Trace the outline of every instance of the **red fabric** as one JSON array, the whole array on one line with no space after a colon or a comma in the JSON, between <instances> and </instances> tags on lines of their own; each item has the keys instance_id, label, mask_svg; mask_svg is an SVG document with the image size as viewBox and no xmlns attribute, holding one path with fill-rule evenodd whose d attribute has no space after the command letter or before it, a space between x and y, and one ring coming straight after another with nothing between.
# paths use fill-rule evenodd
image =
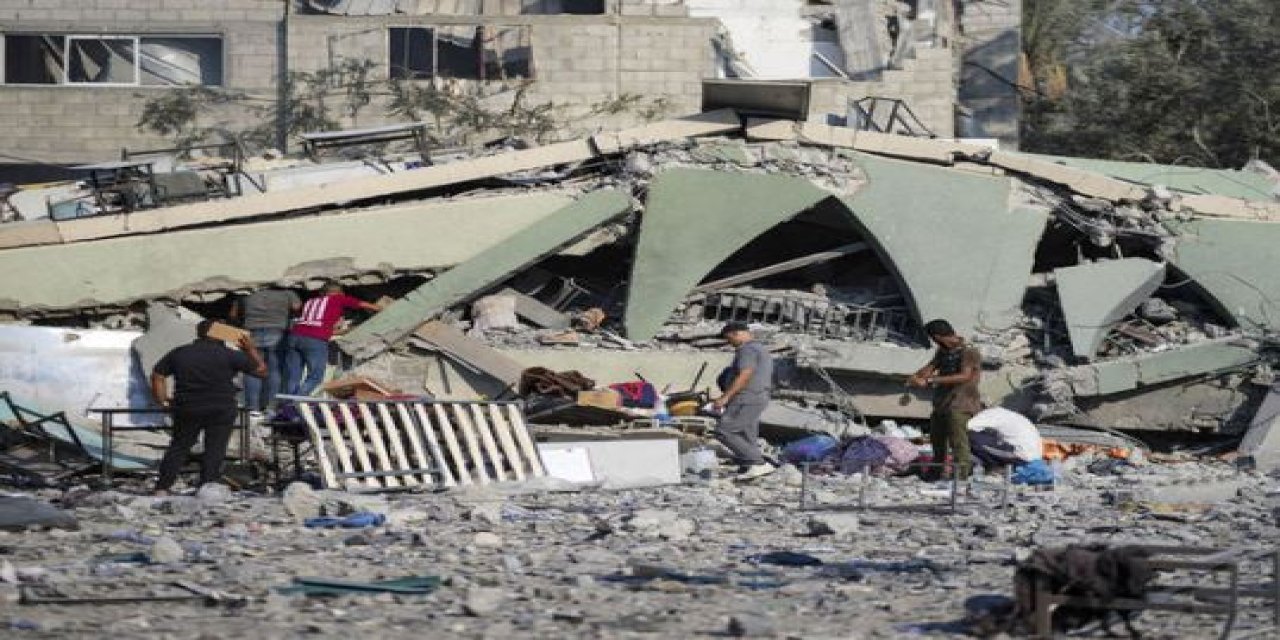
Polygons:
<instances>
[{"instance_id":1,"label":"red fabric","mask_svg":"<svg viewBox=\"0 0 1280 640\"><path fill-rule=\"evenodd\" d=\"M331 294L309 299L303 306L294 322L291 332L294 335L313 338L327 341L332 337L334 328L348 309L357 308L362 304L362 300L343 294Z\"/></svg>"}]
</instances>

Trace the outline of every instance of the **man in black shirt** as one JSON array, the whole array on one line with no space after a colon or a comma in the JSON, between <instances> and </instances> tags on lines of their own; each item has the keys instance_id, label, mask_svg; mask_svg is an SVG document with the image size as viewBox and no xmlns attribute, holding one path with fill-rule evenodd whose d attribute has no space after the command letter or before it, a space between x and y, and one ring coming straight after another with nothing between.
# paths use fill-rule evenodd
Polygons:
<instances>
[{"instance_id":1,"label":"man in black shirt","mask_svg":"<svg viewBox=\"0 0 1280 640\"><path fill-rule=\"evenodd\" d=\"M252 340L246 336L238 345L244 351L236 351L227 347L222 341L207 337L213 321L205 320L197 325L197 339L190 344L178 347L166 354L155 366L151 375L152 398L158 405L172 409L174 429L173 438L161 462L155 491L157 495L165 495L176 480L179 472L200 434L204 432L204 450L201 462L200 485L216 481L221 477L226 451L237 413L235 377L241 373L261 378L266 375L266 365ZM171 376L175 378L175 392L171 403L165 379Z\"/></svg>"}]
</instances>

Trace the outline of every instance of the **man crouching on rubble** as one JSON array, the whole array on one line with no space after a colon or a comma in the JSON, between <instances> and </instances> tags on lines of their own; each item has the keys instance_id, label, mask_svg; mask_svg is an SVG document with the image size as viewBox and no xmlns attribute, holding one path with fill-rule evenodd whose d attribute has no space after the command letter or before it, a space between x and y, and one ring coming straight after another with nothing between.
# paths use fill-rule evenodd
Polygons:
<instances>
[{"instance_id":1,"label":"man crouching on rubble","mask_svg":"<svg viewBox=\"0 0 1280 640\"><path fill-rule=\"evenodd\" d=\"M928 322L923 329L938 348L930 362L910 377L907 382L911 387L933 387L933 409L930 421L930 436L934 463L945 463L949 448L953 452L954 464L958 465L958 473L961 478L967 478L971 469L972 461L966 425L982 408L979 389L981 354L976 348L967 346L965 340L957 334L947 321L938 319ZM926 474L926 478L935 479L941 475L940 467Z\"/></svg>"},{"instance_id":2,"label":"man crouching on rubble","mask_svg":"<svg viewBox=\"0 0 1280 640\"><path fill-rule=\"evenodd\" d=\"M736 351L734 360L730 368L729 382L723 389L723 394L712 402L721 415L716 433L719 440L730 449L744 468L737 479L750 480L775 472L775 467L765 462L758 444L760 418L768 404L773 371L773 359L764 346L754 341L747 325L740 323L727 323L720 333Z\"/></svg>"},{"instance_id":3,"label":"man crouching on rubble","mask_svg":"<svg viewBox=\"0 0 1280 640\"><path fill-rule=\"evenodd\" d=\"M238 344L242 351L231 350L221 341L207 336L213 321L205 320L197 324L197 339L193 342L173 349L155 365L150 380L153 400L162 407L173 408L173 436L160 464L155 495L166 495L174 483L193 446L203 431L204 445L201 463L200 486L221 479L226 451L237 415L237 389L234 378L241 373L263 379L267 372L265 362L247 333ZM175 393L171 404L167 394L166 377L175 377Z\"/></svg>"}]
</instances>

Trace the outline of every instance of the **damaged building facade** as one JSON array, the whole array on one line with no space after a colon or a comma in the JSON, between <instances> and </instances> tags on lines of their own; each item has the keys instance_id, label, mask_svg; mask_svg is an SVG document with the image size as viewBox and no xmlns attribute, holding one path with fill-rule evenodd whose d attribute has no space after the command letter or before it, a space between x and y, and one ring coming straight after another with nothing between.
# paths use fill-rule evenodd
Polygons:
<instances>
[{"instance_id":1,"label":"damaged building facade","mask_svg":"<svg viewBox=\"0 0 1280 640\"><path fill-rule=\"evenodd\" d=\"M426 84L456 93L475 92L494 105L555 103L569 124L555 134L561 139L700 111L703 79L715 78L812 83L811 98L798 115L843 120L860 117L852 103L871 97L905 101L918 119L914 125L935 135L998 138L1007 147L1016 146L1016 66L1020 12L1018 2L950 2L698 0L607 0L576 2L533 0L426 0L370 3L335 0L235 0L212 7L185 0L124 1L0 2L0 33L4 52L0 91L0 125L10 132L11 164L78 164L118 159L122 150L169 147L172 141L138 125L147 107L182 87L201 86L235 97L202 114L207 143L235 139L247 129L275 119L277 147L293 146L287 105L302 98L282 88L281 78L334 71L353 61L372 65L362 82ZM404 115L389 115L387 90L371 90L350 112L328 104L338 125L350 129L404 121Z\"/></svg>"},{"instance_id":2,"label":"damaged building facade","mask_svg":"<svg viewBox=\"0 0 1280 640\"><path fill-rule=\"evenodd\" d=\"M223 315L232 296L280 281L311 289L327 278L342 280L370 299L389 294L397 301L337 340L354 371L385 380L406 391L451 399L502 397L526 369L575 370L601 382L642 378L679 389L724 366L730 355L716 331L725 320L750 322L781 359L774 395L796 409L911 421L928 417L927 398L904 393L903 380L930 356L919 327L930 318L946 318L983 349L985 401L1031 414L1041 423L1236 436L1248 430L1272 382L1270 341L1280 298L1271 248L1280 229L1275 177L1262 171L1198 170L1020 154L976 144L888 134L721 110L583 138L323 185L113 215L0 224L0 270L25 276L6 280L0 296L10 322L69 326L132 327L143 302L181 303L206 315Z\"/></svg>"}]
</instances>

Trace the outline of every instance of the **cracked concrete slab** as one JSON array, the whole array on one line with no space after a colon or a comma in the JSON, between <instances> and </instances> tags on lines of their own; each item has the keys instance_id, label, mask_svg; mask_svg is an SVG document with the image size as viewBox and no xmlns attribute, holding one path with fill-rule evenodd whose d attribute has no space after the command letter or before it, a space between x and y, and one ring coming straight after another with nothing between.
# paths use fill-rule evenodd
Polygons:
<instances>
[{"instance_id":1,"label":"cracked concrete slab","mask_svg":"<svg viewBox=\"0 0 1280 640\"><path fill-rule=\"evenodd\" d=\"M191 291L223 291L271 282L284 276L300 280L315 276L330 277L373 271L385 273L441 269L465 261L573 201L555 192L451 201L433 201L346 213L107 240L63 246L31 247L0 251L0 272L25 274L22 278L6 278L0 286L0 298L8 299L15 308L69 308L94 304L128 304L139 299L166 297L180 299Z\"/></svg>"},{"instance_id":2,"label":"cracked concrete slab","mask_svg":"<svg viewBox=\"0 0 1280 640\"><path fill-rule=\"evenodd\" d=\"M1009 207L1011 181L1007 179L864 155L858 158L868 176L867 188L843 200L884 263L895 273L920 322L944 317L963 335L979 328L997 330L1009 328L1019 314L1038 243L1049 216L1038 209Z\"/></svg>"},{"instance_id":3,"label":"cracked concrete slab","mask_svg":"<svg viewBox=\"0 0 1280 640\"><path fill-rule=\"evenodd\" d=\"M631 206L630 196L618 190L601 190L589 194L518 230L416 289L336 341L343 350L360 359L370 358L406 337L423 323L441 311L499 283L513 274L575 241L595 228L627 213ZM455 230L447 234L437 233L437 237L448 240L458 239L461 235Z\"/></svg>"},{"instance_id":4,"label":"cracked concrete slab","mask_svg":"<svg viewBox=\"0 0 1280 640\"><path fill-rule=\"evenodd\" d=\"M1074 354L1079 357L1090 358L1094 356L1115 323L1131 313L1157 290L1163 281L1166 265L1141 258L1127 258L1089 263L1056 269L1054 275Z\"/></svg>"},{"instance_id":5,"label":"cracked concrete slab","mask_svg":"<svg viewBox=\"0 0 1280 640\"><path fill-rule=\"evenodd\" d=\"M719 264L743 246L771 228L796 216L831 196L805 179L786 176L741 174L689 169L671 169L660 174L651 184L633 261L625 320L628 338L639 341L652 338L686 294Z\"/></svg>"}]
</instances>

